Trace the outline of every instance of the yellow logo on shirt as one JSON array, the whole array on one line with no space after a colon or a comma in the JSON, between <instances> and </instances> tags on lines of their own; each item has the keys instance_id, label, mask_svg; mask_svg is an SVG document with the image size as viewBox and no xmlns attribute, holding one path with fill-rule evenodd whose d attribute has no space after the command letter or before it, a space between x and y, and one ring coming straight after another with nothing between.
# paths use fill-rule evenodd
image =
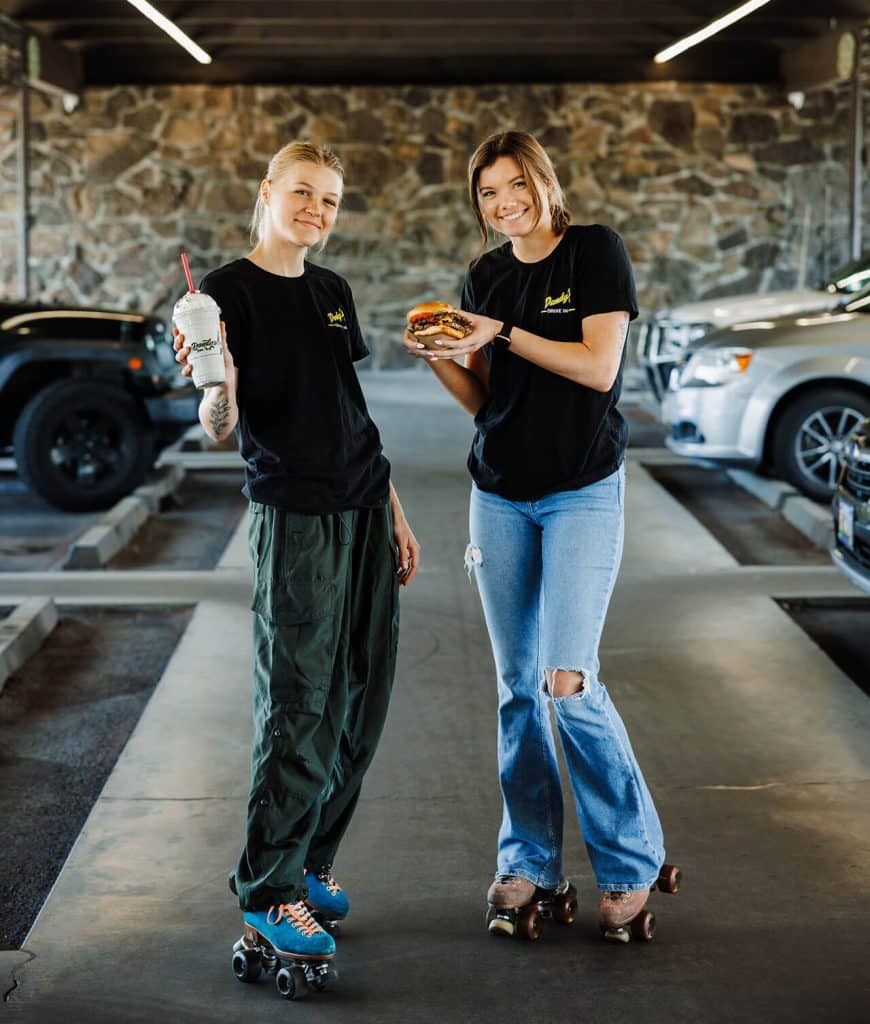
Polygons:
<instances>
[{"instance_id":1,"label":"yellow logo on shirt","mask_svg":"<svg viewBox=\"0 0 870 1024\"><path fill-rule=\"evenodd\" d=\"M545 297L545 309L558 305L563 305L571 301L571 290L569 288L560 295L554 298L549 296Z\"/></svg>"},{"instance_id":2,"label":"yellow logo on shirt","mask_svg":"<svg viewBox=\"0 0 870 1024\"><path fill-rule=\"evenodd\" d=\"M567 313L575 311L575 307L569 307L568 305L571 301L571 289L569 288L556 297L548 296L545 297L545 305L540 313Z\"/></svg>"},{"instance_id":3,"label":"yellow logo on shirt","mask_svg":"<svg viewBox=\"0 0 870 1024\"><path fill-rule=\"evenodd\" d=\"M345 313L342 307L339 307L336 312L328 312L327 315L329 327L335 327L347 330Z\"/></svg>"}]
</instances>

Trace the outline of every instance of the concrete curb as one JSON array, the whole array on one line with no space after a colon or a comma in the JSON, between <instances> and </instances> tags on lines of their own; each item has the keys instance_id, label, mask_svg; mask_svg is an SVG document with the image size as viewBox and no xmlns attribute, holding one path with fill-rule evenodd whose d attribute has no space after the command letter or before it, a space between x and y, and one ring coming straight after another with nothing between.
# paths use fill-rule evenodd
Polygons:
<instances>
[{"instance_id":1,"label":"concrete curb","mask_svg":"<svg viewBox=\"0 0 870 1024\"><path fill-rule=\"evenodd\" d=\"M786 499L781 510L783 517L815 544L824 549L829 549L834 543L832 514L829 507L820 506L804 496L797 495Z\"/></svg>"},{"instance_id":2,"label":"concrete curb","mask_svg":"<svg viewBox=\"0 0 870 1024\"><path fill-rule=\"evenodd\" d=\"M819 505L803 495L790 485L781 481L762 477L749 471L731 467L725 471L733 482L779 514L814 544L828 550L833 544L833 528L830 508ZM653 466L685 463L685 458L659 449L629 449L627 455L635 461ZM698 460L692 460L697 465L702 463Z\"/></svg>"},{"instance_id":3,"label":"concrete curb","mask_svg":"<svg viewBox=\"0 0 870 1024\"><path fill-rule=\"evenodd\" d=\"M7 679L22 666L40 647L57 623L58 613L53 599L36 597L25 600L4 620L0 623L0 693Z\"/></svg>"},{"instance_id":4,"label":"concrete curb","mask_svg":"<svg viewBox=\"0 0 870 1024\"><path fill-rule=\"evenodd\" d=\"M200 423L195 423L185 431L173 449L186 452L191 451L201 451L206 450L207 438L204 429Z\"/></svg>"},{"instance_id":5,"label":"concrete curb","mask_svg":"<svg viewBox=\"0 0 870 1024\"><path fill-rule=\"evenodd\" d=\"M177 489L185 478L185 470L182 464L172 464L159 471L158 477L151 482L136 489L132 496L144 500L148 508L149 514L153 515L159 512L161 501Z\"/></svg>"},{"instance_id":6,"label":"concrete curb","mask_svg":"<svg viewBox=\"0 0 870 1024\"><path fill-rule=\"evenodd\" d=\"M728 476L739 486L777 512L814 544L828 550L833 544L833 525L830 507L818 504L803 495L790 485L778 480L764 478L745 470L727 469Z\"/></svg>"},{"instance_id":7,"label":"concrete curb","mask_svg":"<svg viewBox=\"0 0 870 1024\"><path fill-rule=\"evenodd\" d=\"M89 529L76 541L71 545L64 569L98 569L107 563L135 535L150 515L148 503L143 498L130 496L123 499L105 513L101 521Z\"/></svg>"},{"instance_id":8,"label":"concrete curb","mask_svg":"<svg viewBox=\"0 0 870 1024\"><path fill-rule=\"evenodd\" d=\"M70 546L63 569L100 569L127 544L150 516L159 512L161 501L179 487L185 476L185 468L178 463L161 468L151 482L138 488L129 496L121 500L105 513L100 521L88 530Z\"/></svg>"},{"instance_id":9,"label":"concrete curb","mask_svg":"<svg viewBox=\"0 0 870 1024\"><path fill-rule=\"evenodd\" d=\"M799 493L794 487L781 481L762 477L747 470L734 468L727 470L727 474L733 481L774 510L781 511L786 501L794 497L800 497Z\"/></svg>"}]
</instances>

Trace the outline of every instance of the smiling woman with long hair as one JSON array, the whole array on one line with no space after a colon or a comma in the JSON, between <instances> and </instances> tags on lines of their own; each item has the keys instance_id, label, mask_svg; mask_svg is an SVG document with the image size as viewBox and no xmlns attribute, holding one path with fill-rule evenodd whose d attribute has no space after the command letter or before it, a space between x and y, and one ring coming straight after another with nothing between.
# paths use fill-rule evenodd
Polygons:
<instances>
[{"instance_id":1,"label":"smiling woman with long hair","mask_svg":"<svg viewBox=\"0 0 870 1024\"><path fill-rule=\"evenodd\" d=\"M476 576L497 670L499 702L499 767L503 804L496 877L488 892L490 932L514 935L529 919L519 912L543 900L562 907L567 920L575 892L562 874L563 799L548 708L553 705L584 836L600 892L599 918L606 936L625 938L627 925L639 917L662 866L664 851L659 819L620 718L599 676L599 641L622 554L627 427L617 408L629 322L638 312L630 261L618 234L602 225L571 226L561 187L547 153L530 134L515 131L490 135L470 158L468 177L470 200L486 247L491 229L508 239L471 263L460 304L474 331L461 342L444 337L442 350L431 352L406 331L403 341L409 353L427 360L443 384L475 419L476 432L467 463L473 479L467 567Z\"/></svg>"}]
</instances>

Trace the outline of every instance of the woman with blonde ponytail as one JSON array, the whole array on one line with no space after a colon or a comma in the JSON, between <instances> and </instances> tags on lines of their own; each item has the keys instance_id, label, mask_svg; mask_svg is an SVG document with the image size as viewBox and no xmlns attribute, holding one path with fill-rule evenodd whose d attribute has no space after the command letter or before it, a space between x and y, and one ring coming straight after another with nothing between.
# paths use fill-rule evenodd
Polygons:
<instances>
[{"instance_id":1,"label":"woman with blonde ponytail","mask_svg":"<svg viewBox=\"0 0 870 1024\"><path fill-rule=\"evenodd\" d=\"M333 151L309 142L293 142L275 153L259 186L252 222L252 251L208 274L200 286L220 305L225 333L226 384L205 389L199 417L208 435L219 442L236 430L245 467L244 493L250 501L249 547L254 566L254 738L246 843L229 881L243 911L245 933L234 949L233 967L242 981L280 959L295 964L276 976L283 994L306 979L319 988L332 971L334 923L348 915L349 900L332 875L332 863L352 815L385 720L394 675L398 629L398 587L410 583L419 565L420 549L394 489L377 428L369 416L353 363L369 354L359 326L351 290L344 278L306 259L309 249L322 250L336 222L344 186L342 165ZM184 336L175 332L176 358L190 375Z\"/></svg>"},{"instance_id":2,"label":"woman with blonde ponytail","mask_svg":"<svg viewBox=\"0 0 870 1024\"><path fill-rule=\"evenodd\" d=\"M531 134L511 131L489 135L470 158L467 185L484 246L466 276L461 307L475 329L462 342L443 337L443 348L434 353L406 331L403 342L410 354L427 360L442 383L475 419L476 432L467 464L473 478L466 566L476 577L496 665L499 700L499 764L503 809L495 877L488 894L490 933L533 937L539 909L569 922L576 908L576 891L562 875L563 800L550 717L552 704L587 848L599 888L599 922L606 937L624 941L650 918L643 909L653 884L674 888L676 868L660 874L665 851L658 816L621 720L599 676L599 641L622 553L627 427L617 408L629 322L638 314L631 264L619 234L603 225L573 226L551 159ZM507 239L487 252L491 231Z\"/></svg>"}]
</instances>

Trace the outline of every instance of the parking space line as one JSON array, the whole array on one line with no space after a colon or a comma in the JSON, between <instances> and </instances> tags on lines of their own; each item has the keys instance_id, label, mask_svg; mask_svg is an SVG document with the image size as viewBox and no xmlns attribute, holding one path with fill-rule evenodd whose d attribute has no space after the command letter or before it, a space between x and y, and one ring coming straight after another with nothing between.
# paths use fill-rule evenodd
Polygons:
<instances>
[{"instance_id":1,"label":"parking space line","mask_svg":"<svg viewBox=\"0 0 870 1024\"><path fill-rule=\"evenodd\" d=\"M237 451L207 451L201 452L179 451L171 451L167 450L161 456L156 465L161 466L179 465L188 471L222 469L237 469L242 470L244 465L240 455Z\"/></svg>"}]
</instances>

